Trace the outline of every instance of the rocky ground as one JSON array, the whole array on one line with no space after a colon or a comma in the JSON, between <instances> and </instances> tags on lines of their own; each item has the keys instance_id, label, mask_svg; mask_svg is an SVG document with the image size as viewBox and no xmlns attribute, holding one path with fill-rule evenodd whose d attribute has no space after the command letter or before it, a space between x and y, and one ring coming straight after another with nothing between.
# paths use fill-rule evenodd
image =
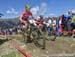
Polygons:
<instances>
[{"instance_id":1,"label":"rocky ground","mask_svg":"<svg viewBox=\"0 0 75 57\"><path fill-rule=\"evenodd\" d=\"M75 38L69 38L69 37L65 37L64 39L63 37L60 38L60 37L57 38L56 41L50 41L50 40L46 40L46 49L45 50L43 50L40 48L35 46L34 43L28 43L28 44L25 43L19 39L20 40L12 39L14 40L26 51L31 55L31 57L75 57ZM4 43L0 44L0 55L1 57L26 57L21 54L17 49L14 48L12 45L10 45L10 43L9 43L10 41L6 41L6 42L4 42ZM12 53L12 55L14 55L14 56L8 56L6 54L9 54L10 55L10 53ZM15 52L15 55L13 54L13 52ZM5 55L5 56L4 56Z\"/></svg>"}]
</instances>

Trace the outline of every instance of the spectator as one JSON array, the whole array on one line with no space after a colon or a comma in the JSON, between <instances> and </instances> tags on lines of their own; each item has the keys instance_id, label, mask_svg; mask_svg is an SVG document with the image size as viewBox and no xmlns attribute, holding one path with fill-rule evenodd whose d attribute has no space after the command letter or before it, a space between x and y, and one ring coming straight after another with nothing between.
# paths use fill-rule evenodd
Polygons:
<instances>
[{"instance_id":1,"label":"spectator","mask_svg":"<svg viewBox=\"0 0 75 57\"><path fill-rule=\"evenodd\" d=\"M60 36L62 35L62 16L60 16L57 20L57 26L56 24L57 28L57 35Z\"/></svg>"},{"instance_id":2,"label":"spectator","mask_svg":"<svg viewBox=\"0 0 75 57\"><path fill-rule=\"evenodd\" d=\"M55 35L56 33L56 20L53 16L52 20L52 24L51 22L52 28L52 34Z\"/></svg>"},{"instance_id":3,"label":"spectator","mask_svg":"<svg viewBox=\"0 0 75 57\"><path fill-rule=\"evenodd\" d=\"M72 29L72 30L75 29L75 15L73 15L73 17L71 21Z\"/></svg>"},{"instance_id":4,"label":"spectator","mask_svg":"<svg viewBox=\"0 0 75 57\"><path fill-rule=\"evenodd\" d=\"M52 22L50 17L49 16L47 25L48 31L48 35L51 35L51 24Z\"/></svg>"},{"instance_id":5,"label":"spectator","mask_svg":"<svg viewBox=\"0 0 75 57\"><path fill-rule=\"evenodd\" d=\"M70 32L71 30L71 26L72 14L72 10L69 10L68 13L69 14L65 16L65 20L64 20L66 24L66 25L65 28L66 26L66 31Z\"/></svg>"}]
</instances>

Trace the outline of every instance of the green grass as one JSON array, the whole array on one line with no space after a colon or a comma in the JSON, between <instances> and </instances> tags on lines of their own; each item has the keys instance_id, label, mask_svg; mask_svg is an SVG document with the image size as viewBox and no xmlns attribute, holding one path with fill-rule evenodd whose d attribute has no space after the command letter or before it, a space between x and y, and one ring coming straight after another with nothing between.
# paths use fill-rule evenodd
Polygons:
<instances>
[{"instance_id":1,"label":"green grass","mask_svg":"<svg viewBox=\"0 0 75 57\"><path fill-rule=\"evenodd\" d=\"M1 57L26 57L18 51L14 52L12 52L6 55L2 55Z\"/></svg>"},{"instance_id":2,"label":"green grass","mask_svg":"<svg viewBox=\"0 0 75 57\"><path fill-rule=\"evenodd\" d=\"M14 52L11 53L6 55L1 56L4 57L16 57L16 53Z\"/></svg>"}]
</instances>

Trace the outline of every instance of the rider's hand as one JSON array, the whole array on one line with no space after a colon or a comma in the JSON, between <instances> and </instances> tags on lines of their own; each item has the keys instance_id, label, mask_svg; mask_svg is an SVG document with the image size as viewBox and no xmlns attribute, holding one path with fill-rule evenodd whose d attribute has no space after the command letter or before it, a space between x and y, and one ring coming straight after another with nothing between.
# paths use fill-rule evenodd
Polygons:
<instances>
[{"instance_id":1,"label":"rider's hand","mask_svg":"<svg viewBox=\"0 0 75 57\"><path fill-rule=\"evenodd\" d=\"M28 19L32 19L32 16L29 16Z\"/></svg>"}]
</instances>

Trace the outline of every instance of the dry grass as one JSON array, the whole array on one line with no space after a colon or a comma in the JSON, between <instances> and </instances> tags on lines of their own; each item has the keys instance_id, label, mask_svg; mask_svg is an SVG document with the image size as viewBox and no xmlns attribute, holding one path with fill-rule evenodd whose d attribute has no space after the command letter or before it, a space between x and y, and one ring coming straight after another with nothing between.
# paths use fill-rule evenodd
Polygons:
<instances>
[{"instance_id":1,"label":"dry grass","mask_svg":"<svg viewBox=\"0 0 75 57\"><path fill-rule=\"evenodd\" d=\"M53 57L51 55L53 55L53 56L58 57L60 54L62 57L65 57L65 54L68 54L67 57L75 57L75 55L74 54L75 54L75 38L69 38L69 37L58 37L55 41L50 41L50 40L48 40L46 41L46 49L45 50L43 50L35 46L34 43L29 43L29 44L26 44L26 46L23 47L25 49L25 51L27 51L32 57ZM23 55L17 51L13 53L13 52L9 53L8 55L3 55L3 57L23 57ZM22 45L25 45L25 43L24 42L18 41L22 39L22 36L21 35L16 36L16 35L11 35L11 36L9 36L10 38L16 39L18 44L20 45L22 44ZM52 37L48 37L48 39L51 39ZM74 54L73 54L74 53Z\"/></svg>"}]
</instances>

